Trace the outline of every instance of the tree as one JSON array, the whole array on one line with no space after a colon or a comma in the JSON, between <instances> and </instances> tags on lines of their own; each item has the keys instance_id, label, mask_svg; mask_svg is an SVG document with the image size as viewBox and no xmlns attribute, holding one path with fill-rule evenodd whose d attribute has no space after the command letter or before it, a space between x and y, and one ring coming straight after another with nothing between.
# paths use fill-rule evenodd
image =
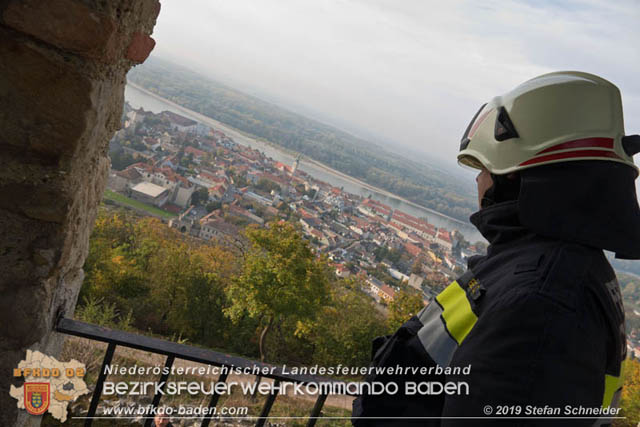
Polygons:
<instances>
[{"instance_id":1,"label":"tree","mask_svg":"<svg viewBox=\"0 0 640 427\"><path fill-rule=\"evenodd\" d=\"M198 206L208 201L209 194L206 188L200 188L194 192L191 199L192 203L193 204Z\"/></svg>"},{"instance_id":2,"label":"tree","mask_svg":"<svg viewBox=\"0 0 640 427\"><path fill-rule=\"evenodd\" d=\"M419 294L411 293L404 291L400 291L395 293L394 299L388 304L389 311L389 315L387 322L390 331L394 331L413 316L417 314L424 306L423 298Z\"/></svg>"},{"instance_id":3,"label":"tree","mask_svg":"<svg viewBox=\"0 0 640 427\"><path fill-rule=\"evenodd\" d=\"M622 411L620 415L628 419L616 419L613 426L636 426L640 421L640 361L630 358L626 361L625 373L625 377L620 404Z\"/></svg>"},{"instance_id":4,"label":"tree","mask_svg":"<svg viewBox=\"0 0 640 427\"><path fill-rule=\"evenodd\" d=\"M332 289L331 303L322 308L310 339L314 346L313 359L315 363L326 366L334 366L340 364L348 366L366 366L370 361L372 340L376 337L385 334L386 330L385 320L381 312L376 309L373 299L360 290L363 285L359 279L348 278L342 281L344 286L337 286Z\"/></svg>"},{"instance_id":5,"label":"tree","mask_svg":"<svg viewBox=\"0 0 640 427\"><path fill-rule=\"evenodd\" d=\"M132 164L136 163L136 159L129 154L124 152L124 150L120 150L110 154L111 162L111 167L115 170L122 170L126 168Z\"/></svg>"},{"instance_id":6,"label":"tree","mask_svg":"<svg viewBox=\"0 0 640 427\"><path fill-rule=\"evenodd\" d=\"M415 260L411 268L411 273L419 275L422 274L423 257L421 253Z\"/></svg>"},{"instance_id":7,"label":"tree","mask_svg":"<svg viewBox=\"0 0 640 427\"><path fill-rule=\"evenodd\" d=\"M272 181L265 178L261 178L255 186L258 189L269 193L272 191L280 192L281 190L280 186L276 183Z\"/></svg>"},{"instance_id":8,"label":"tree","mask_svg":"<svg viewBox=\"0 0 640 427\"><path fill-rule=\"evenodd\" d=\"M245 261L242 274L225 290L230 304L224 313L236 322L246 315L259 320L261 331L259 341L260 358L263 362L266 356L265 339L270 329L285 320L294 320L297 326L294 335L303 336L310 330L309 324L315 319L318 310L328 301L328 286L331 275L325 260L317 258L309 245L295 229L291 223L270 223L268 228L262 229L252 225L248 227L245 233L251 245Z\"/></svg>"},{"instance_id":9,"label":"tree","mask_svg":"<svg viewBox=\"0 0 640 427\"><path fill-rule=\"evenodd\" d=\"M225 302L224 288L237 272L236 256L223 248L193 240L170 228L157 219L148 217L139 219L117 213L113 215L101 209L91 237L89 254L84 267L86 274L77 314L86 320L107 326L132 327L169 336L180 336L201 344L213 346L228 345L236 350L235 338L243 335L240 329L249 327L255 332L255 324L247 326L247 322L236 327L221 313Z\"/></svg>"},{"instance_id":10,"label":"tree","mask_svg":"<svg viewBox=\"0 0 640 427\"><path fill-rule=\"evenodd\" d=\"M221 208L222 204L222 203L218 201L213 201L215 202L211 202L207 203L206 208L207 212L209 213L213 211Z\"/></svg>"}]
</instances>

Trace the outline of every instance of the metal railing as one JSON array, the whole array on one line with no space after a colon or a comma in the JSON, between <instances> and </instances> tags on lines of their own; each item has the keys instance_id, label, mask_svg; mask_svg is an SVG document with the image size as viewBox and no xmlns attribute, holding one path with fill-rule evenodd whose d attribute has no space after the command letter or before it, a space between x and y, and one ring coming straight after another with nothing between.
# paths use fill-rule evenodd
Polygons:
<instances>
[{"instance_id":1,"label":"metal railing","mask_svg":"<svg viewBox=\"0 0 640 427\"><path fill-rule=\"evenodd\" d=\"M309 375L298 375L284 374L281 367L271 365L206 349L195 347L137 334L111 329L66 318L61 318L58 322L56 328L57 332L103 342L108 344L86 417L85 426L91 426L101 397L107 373L105 368L110 365L117 346L125 347L166 355L165 366L159 379L159 383L166 383L175 359L181 359L219 367L230 367L244 369L252 369L257 366L261 372L270 372L261 376L275 380L272 388L275 392L269 394L258 417L247 416L246 419L256 419L256 426L264 426L279 391L278 385L282 382L301 384L324 382L340 382L329 378ZM321 414L327 395L319 394L307 422L308 427L314 426ZM220 395L213 392L209 404L209 414L213 413ZM158 407L163 393L159 392L154 395L152 403L153 409ZM226 382L228 374L226 370L220 374L217 383ZM213 417L205 415L200 426L207 427ZM146 417L145 427L152 427L153 417Z\"/></svg>"}]
</instances>

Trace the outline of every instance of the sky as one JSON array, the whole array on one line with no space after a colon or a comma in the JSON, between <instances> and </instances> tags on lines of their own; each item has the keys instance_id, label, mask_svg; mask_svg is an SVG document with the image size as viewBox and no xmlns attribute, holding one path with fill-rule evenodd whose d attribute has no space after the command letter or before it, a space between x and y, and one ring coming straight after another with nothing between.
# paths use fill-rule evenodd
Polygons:
<instances>
[{"instance_id":1,"label":"sky","mask_svg":"<svg viewBox=\"0 0 640 427\"><path fill-rule=\"evenodd\" d=\"M478 1L365 0L164 0L153 36L157 42L153 55L171 60L233 87L307 116L318 119L406 154L411 153L441 161L444 166L454 165L460 137L480 105L537 75L558 70L577 70L597 74L613 82L622 91L626 134L640 133L640 0L543 1L488 0Z\"/></svg>"}]
</instances>

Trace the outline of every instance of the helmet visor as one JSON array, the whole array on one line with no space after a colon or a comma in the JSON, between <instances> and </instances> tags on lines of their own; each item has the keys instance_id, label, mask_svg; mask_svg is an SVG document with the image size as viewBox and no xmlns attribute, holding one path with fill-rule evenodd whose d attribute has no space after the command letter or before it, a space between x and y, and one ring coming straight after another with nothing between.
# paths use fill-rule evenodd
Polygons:
<instances>
[{"instance_id":1,"label":"helmet visor","mask_svg":"<svg viewBox=\"0 0 640 427\"><path fill-rule=\"evenodd\" d=\"M469 143L470 139L469 135L473 127L476 120L484 108L487 104L485 102L478 110L473 117L471 121L467 127L461 139L460 144L460 151L466 149Z\"/></svg>"}]
</instances>

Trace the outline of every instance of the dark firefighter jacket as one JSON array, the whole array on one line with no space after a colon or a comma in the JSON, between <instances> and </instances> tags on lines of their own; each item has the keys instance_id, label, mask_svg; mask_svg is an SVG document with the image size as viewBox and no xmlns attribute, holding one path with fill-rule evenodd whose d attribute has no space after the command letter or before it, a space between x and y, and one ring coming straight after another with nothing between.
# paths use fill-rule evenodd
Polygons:
<instances>
[{"instance_id":1,"label":"dark firefighter jacket","mask_svg":"<svg viewBox=\"0 0 640 427\"><path fill-rule=\"evenodd\" d=\"M615 405L620 392L626 347L624 331L624 313L618 284L614 272L600 249L540 236L529 231L519 221L516 202L503 202L481 210L472 216L472 221L490 243L487 255L470 258L466 272L430 302L428 306L408 321L392 336L378 338L374 341L372 366L381 367L461 367L471 366L469 376L461 373L446 375L370 374L366 381L395 382L400 386L396 395L362 395L354 401L352 422L357 426L405 425L456 426L606 425L611 420L601 419L548 420L518 419L501 420L485 416L490 411L494 417L500 407L512 416L525 416L526 407L560 408L562 417L566 406L592 408ZM406 395L402 384L427 381L468 383L468 394ZM406 417L443 417L439 419L422 418L411 421ZM451 417L481 417L477 419L464 419Z\"/></svg>"}]
</instances>

